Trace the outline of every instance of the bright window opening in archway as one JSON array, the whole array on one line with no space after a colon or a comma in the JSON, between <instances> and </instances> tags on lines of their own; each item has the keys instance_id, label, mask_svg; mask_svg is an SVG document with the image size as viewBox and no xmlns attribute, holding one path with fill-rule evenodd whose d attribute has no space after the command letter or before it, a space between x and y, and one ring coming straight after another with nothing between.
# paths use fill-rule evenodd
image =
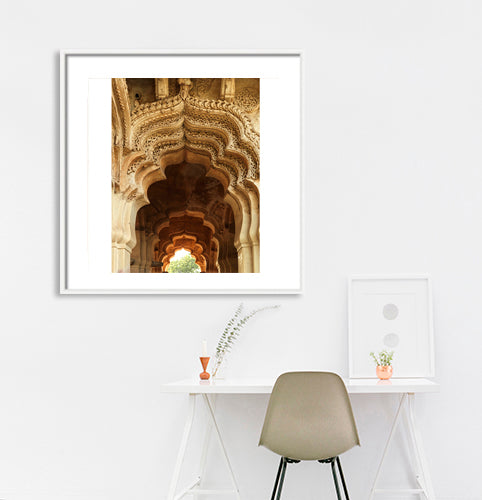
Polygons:
<instances>
[{"instance_id":1,"label":"bright window opening in archway","mask_svg":"<svg viewBox=\"0 0 482 500\"><path fill-rule=\"evenodd\" d=\"M201 271L200 267L196 263L195 259L190 252L183 248L176 251L174 255L170 260L170 264L167 270L170 273L200 273Z\"/></svg>"}]
</instances>

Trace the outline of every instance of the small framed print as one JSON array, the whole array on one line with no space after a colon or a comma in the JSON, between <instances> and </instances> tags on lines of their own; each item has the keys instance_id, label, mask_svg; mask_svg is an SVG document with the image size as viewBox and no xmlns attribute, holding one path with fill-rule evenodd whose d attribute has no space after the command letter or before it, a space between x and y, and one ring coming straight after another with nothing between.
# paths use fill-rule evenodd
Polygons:
<instances>
[{"instance_id":1,"label":"small framed print","mask_svg":"<svg viewBox=\"0 0 482 500\"><path fill-rule=\"evenodd\" d=\"M65 51L61 53L61 276L60 293L301 293L301 53L297 51L171 51ZM289 259L278 249L288 230L289 234Z\"/></svg>"},{"instance_id":2,"label":"small framed print","mask_svg":"<svg viewBox=\"0 0 482 500\"><path fill-rule=\"evenodd\" d=\"M434 377L433 323L432 310L431 282L429 277L424 275L407 276L353 276L349 278L348 291L349 367L349 378L375 378L375 366L369 352L378 352L385 349L394 352L393 365L393 378Z\"/></svg>"}]
</instances>

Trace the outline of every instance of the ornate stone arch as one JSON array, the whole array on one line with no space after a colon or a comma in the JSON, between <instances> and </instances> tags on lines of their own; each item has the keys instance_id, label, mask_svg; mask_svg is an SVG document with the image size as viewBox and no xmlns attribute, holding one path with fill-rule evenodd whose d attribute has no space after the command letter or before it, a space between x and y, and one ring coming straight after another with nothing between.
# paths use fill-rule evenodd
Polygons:
<instances>
[{"instance_id":1,"label":"ornate stone arch","mask_svg":"<svg viewBox=\"0 0 482 500\"><path fill-rule=\"evenodd\" d=\"M166 178L166 167L184 162L201 164L205 166L207 176L215 178L225 187L226 201L233 209L236 225L235 245L239 256L238 269L242 272L259 272L259 135L242 109L232 102L190 96L182 86L179 94L136 106L131 110L126 79L112 79L112 121L116 132L113 136L113 255L117 248L129 253L136 242L135 222L137 211L149 202L147 192L151 185ZM124 256L113 261L123 262L122 269L113 265L113 271L126 270L128 255Z\"/></svg>"}]
</instances>

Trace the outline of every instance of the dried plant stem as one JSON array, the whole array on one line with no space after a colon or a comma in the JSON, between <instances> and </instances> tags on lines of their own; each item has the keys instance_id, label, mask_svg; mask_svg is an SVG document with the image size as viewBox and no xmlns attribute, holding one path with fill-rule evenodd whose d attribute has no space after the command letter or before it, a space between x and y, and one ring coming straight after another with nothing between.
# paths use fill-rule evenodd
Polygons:
<instances>
[{"instance_id":1,"label":"dried plant stem","mask_svg":"<svg viewBox=\"0 0 482 500\"><path fill-rule=\"evenodd\" d=\"M243 304L241 303L237 308L232 318L228 322L219 340L216 348L214 368L213 369L213 377L216 375L227 354L230 352L242 329L245 325L253 316L262 311L268 309L274 309L279 307L279 305L269 306L254 310L243 316Z\"/></svg>"}]
</instances>

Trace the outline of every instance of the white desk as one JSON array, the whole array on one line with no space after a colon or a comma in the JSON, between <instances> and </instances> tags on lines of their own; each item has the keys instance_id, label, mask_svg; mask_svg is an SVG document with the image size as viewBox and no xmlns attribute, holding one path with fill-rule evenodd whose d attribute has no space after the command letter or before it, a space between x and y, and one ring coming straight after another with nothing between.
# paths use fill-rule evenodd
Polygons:
<instances>
[{"instance_id":1,"label":"white desk","mask_svg":"<svg viewBox=\"0 0 482 500\"><path fill-rule=\"evenodd\" d=\"M178 500L189 494L194 496L224 493L232 493L239 500L240 496L239 488L215 416L212 399L215 395L226 394L271 394L275 379L232 379L209 381L189 379L163 385L161 391L165 393L181 393L189 395L190 404L179 451L168 495L168 500ZM435 500L433 489L414 415L414 401L415 393L438 392L439 385L426 379L393 379L389 381L380 381L376 379L353 379L344 381L349 394L400 394L400 400L368 500L380 493L384 495L407 493L419 494L422 499ZM201 483L206 463L207 450L210 437L211 427L207 428L199 470L194 480L180 492L176 493L180 473L186 450L195 413L196 400L199 395L203 400L211 423L221 447L230 475L233 486L232 490L201 489ZM419 487L414 489L387 490L377 488L380 472L395 431L402 418L404 410L408 413L407 426L408 434L413 450L413 468Z\"/></svg>"}]
</instances>

